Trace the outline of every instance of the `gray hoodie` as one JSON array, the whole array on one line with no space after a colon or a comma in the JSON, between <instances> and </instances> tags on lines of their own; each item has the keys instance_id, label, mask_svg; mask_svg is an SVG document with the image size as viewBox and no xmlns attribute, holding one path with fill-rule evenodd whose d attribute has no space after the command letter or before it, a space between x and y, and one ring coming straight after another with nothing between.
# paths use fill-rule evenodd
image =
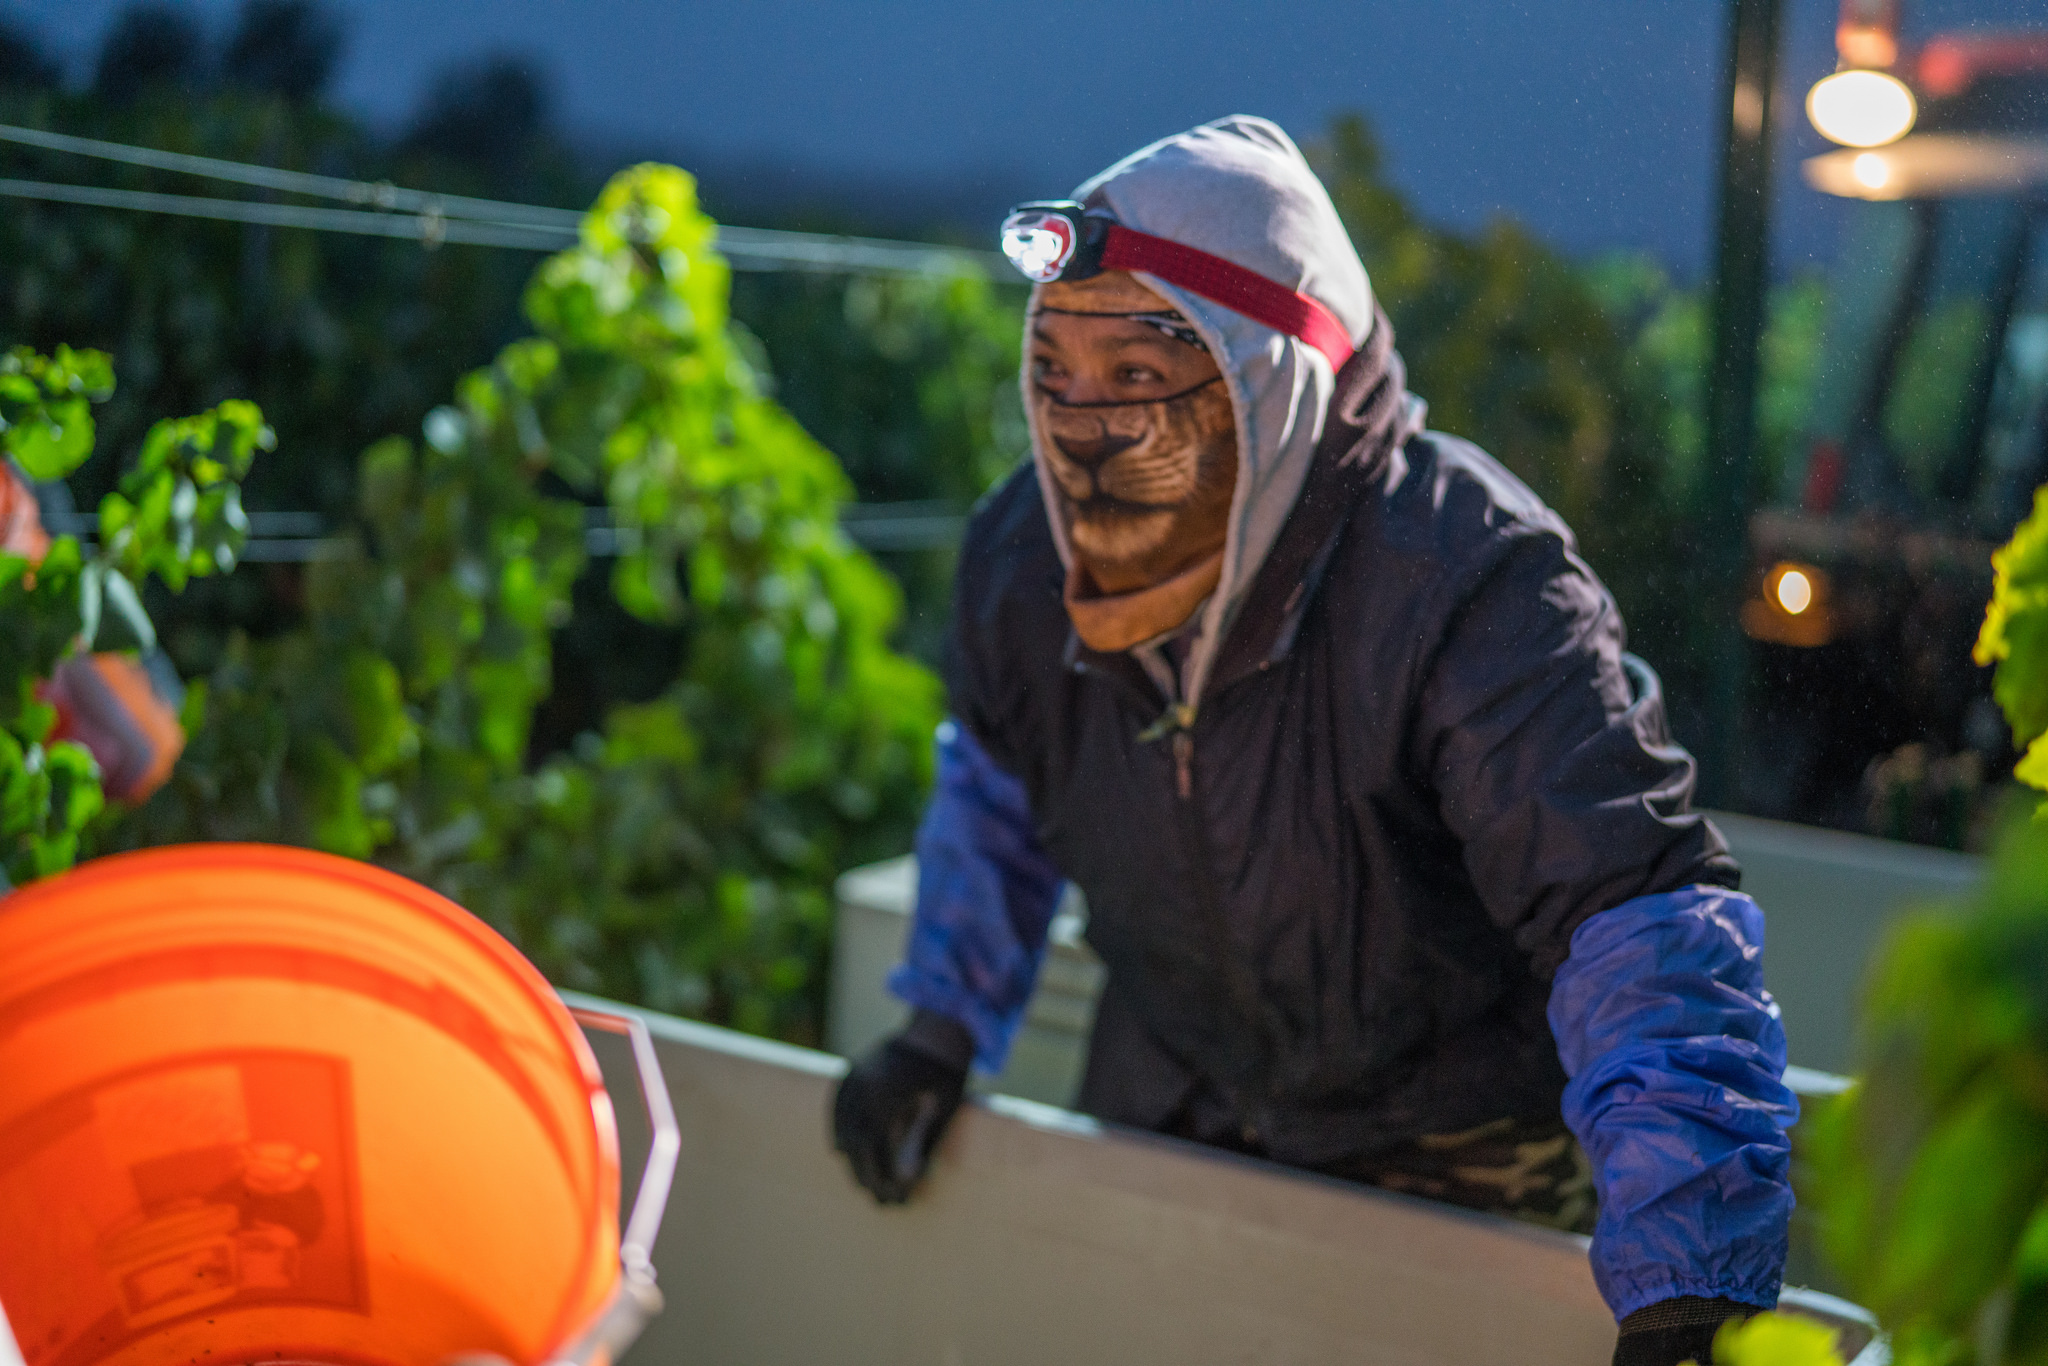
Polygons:
<instances>
[{"instance_id":1,"label":"gray hoodie","mask_svg":"<svg viewBox=\"0 0 2048 1366\"><path fill-rule=\"evenodd\" d=\"M1363 344L1379 315L1366 272L1322 184L1289 136L1270 120L1236 114L1161 140L1125 158L1081 185L1073 196L1091 210L1107 210L1121 225L1210 252L1323 303L1347 330L1355 347ZM1222 369L1236 418L1239 468L1219 584L1187 628L1196 633L1178 681L1182 700L1198 702L1221 640L1298 496L1324 426L1336 379L1331 364L1314 347L1147 273L1138 277L1188 318ZM1049 513L1060 505L1047 465L1044 436L1031 422L1032 447ZM1410 396L1398 421L1396 446L1422 427L1424 406ZM1052 533L1063 562L1071 567L1072 551L1058 516L1052 515ZM1138 650L1155 677L1161 665L1148 646ZM1032 413L1026 373L1026 412Z\"/></svg>"}]
</instances>

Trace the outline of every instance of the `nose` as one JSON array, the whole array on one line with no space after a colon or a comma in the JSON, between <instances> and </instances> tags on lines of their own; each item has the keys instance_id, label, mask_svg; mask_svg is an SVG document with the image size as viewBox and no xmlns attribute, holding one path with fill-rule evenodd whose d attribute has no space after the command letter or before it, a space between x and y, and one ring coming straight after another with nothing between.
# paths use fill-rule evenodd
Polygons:
<instances>
[{"instance_id":1,"label":"nose","mask_svg":"<svg viewBox=\"0 0 2048 1366\"><path fill-rule=\"evenodd\" d=\"M1053 443L1063 456L1091 472L1095 471L1119 454L1139 444L1141 438L1116 436L1105 432L1099 436L1091 438L1079 438L1065 437L1055 433L1050 434Z\"/></svg>"}]
</instances>

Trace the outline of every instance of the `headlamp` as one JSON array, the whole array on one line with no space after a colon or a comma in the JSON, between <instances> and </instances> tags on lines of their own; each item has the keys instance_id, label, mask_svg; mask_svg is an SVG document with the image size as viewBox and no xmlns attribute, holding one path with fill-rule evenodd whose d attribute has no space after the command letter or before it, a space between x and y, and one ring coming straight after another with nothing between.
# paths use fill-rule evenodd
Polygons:
<instances>
[{"instance_id":1,"label":"headlamp","mask_svg":"<svg viewBox=\"0 0 2048 1366\"><path fill-rule=\"evenodd\" d=\"M1004 221L1000 236L1002 252L1033 283L1085 280L1107 270L1143 272L1221 305L1274 330L1298 339L1327 358L1333 371L1342 369L1353 353L1353 343L1345 326L1319 301L1224 258L1178 242L1122 226L1102 212L1088 213L1078 201L1034 201L1016 206Z\"/></svg>"},{"instance_id":2,"label":"headlamp","mask_svg":"<svg viewBox=\"0 0 2048 1366\"><path fill-rule=\"evenodd\" d=\"M1099 273L1101 252L1109 224L1107 218L1086 216L1082 205L1073 201L1039 201L1018 205L1002 223L1001 251L1033 283L1046 283L1056 279L1081 280Z\"/></svg>"}]
</instances>

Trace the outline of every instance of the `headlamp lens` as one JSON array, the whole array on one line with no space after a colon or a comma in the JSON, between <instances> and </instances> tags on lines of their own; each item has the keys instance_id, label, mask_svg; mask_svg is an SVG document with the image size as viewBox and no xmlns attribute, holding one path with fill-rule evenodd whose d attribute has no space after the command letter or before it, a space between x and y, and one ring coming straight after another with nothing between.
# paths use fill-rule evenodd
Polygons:
<instances>
[{"instance_id":1,"label":"headlamp lens","mask_svg":"<svg viewBox=\"0 0 2048 1366\"><path fill-rule=\"evenodd\" d=\"M1057 279L1074 254L1078 236L1073 221L1063 214L1041 210L1020 210L1006 219L1001 232L1001 247L1006 257L1029 279L1037 283L1045 283Z\"/></svg>"}]
</instances>

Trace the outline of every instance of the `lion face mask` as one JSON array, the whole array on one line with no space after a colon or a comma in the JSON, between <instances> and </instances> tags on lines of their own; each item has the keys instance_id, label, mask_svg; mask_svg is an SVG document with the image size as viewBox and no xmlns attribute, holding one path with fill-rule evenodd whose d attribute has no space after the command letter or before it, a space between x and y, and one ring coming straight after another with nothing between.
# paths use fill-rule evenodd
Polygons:
<instances>
[{"instance_id":1,"label":"lion face mask","mask_svg":"<svg viewBox=\"0 0 2048 1366\"><path fill-rule=\"evenodd\" d=\"M1042 289L1032 329L1030 402L1061 517L1075 560L1066 591L1067 608L1084 643L1098 650L1123 650L1180 626L1218 582L1238 464L1234 413L1222 374L1193 329L1167 302L1125 273L1109 273L1075 284L1057 282Z\"/></svg>"}]
</instances>

